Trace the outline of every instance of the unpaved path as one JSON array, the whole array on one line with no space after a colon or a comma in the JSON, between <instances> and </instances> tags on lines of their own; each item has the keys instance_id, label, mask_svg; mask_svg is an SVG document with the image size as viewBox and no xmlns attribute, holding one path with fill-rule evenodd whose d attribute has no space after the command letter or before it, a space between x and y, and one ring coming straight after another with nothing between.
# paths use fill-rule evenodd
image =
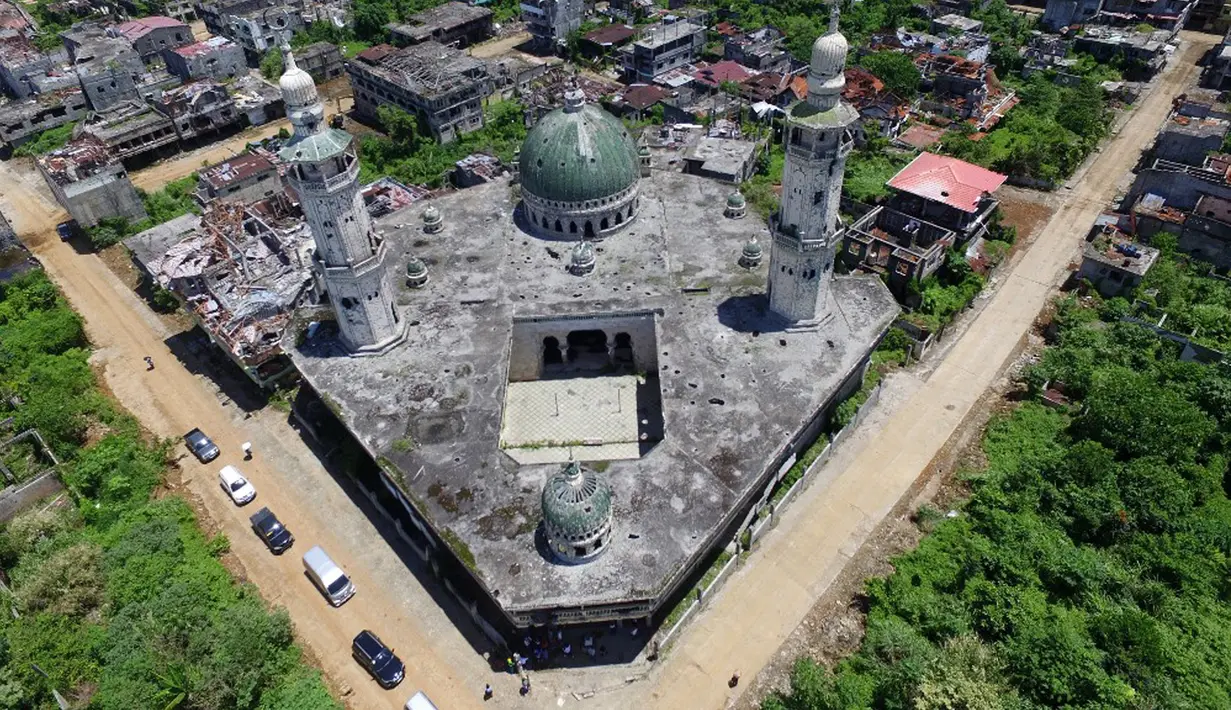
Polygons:
<instances>
[{"instance_id":1,"label":"unpaved path","mask_svg":"<svg viewBox=\"0 0 1231 710\"><path fill-rule=\"evenodd\" d=\"M326 498L306 495L297 470L268 465L260 447L254 461L240 461L241 442L259 439L231 409L224 408L205 380L187 372L163 341L171 334L152 312L95 255L81 254L55 237L54 225L67 216L49 197L28 161L15 160L0 165L0 205L21 237L33 251L85 321L87 333L96 350L93 361L117 399L157 436L176 437L196 425L214 437L224 454L207 467L186 456L181 460L183 485L198 498L211 519L231 539L233 555L268 602L287 607L298 634L352 709L400 708L414 690L422 688L444 708L478 707L481 685L471 672L477 655L472 653L465 679L452 667L468 665L454 655L444 662L438 654L436 644L456 646L457 630L425 630L419 620L420 610L401 602L400 591L379 583L378 570L347 562L365 557L366 547L386 545L376 530L341 530L333 511L318 504ZM364 628L374 630L397 649L407 665L407 678L395 691L382 691L354 662L348 649L353 635ZM304 575L299 556L313 544L320 544L344 566L359 588L356 596L340 609L331 608ZM272 556L249 529L247 518L259 506L270 506L298 538L293 550L279 557ZM226 463L238 464L258 489L256 505L238 509L217 489L216 470ZM141 358L152 355L157 370L147 373Z\"/></svg>"},{"instance_id":2,"label":"unpaved path","mask_svg":"<svg viewBox=\"0 0 1231 710\"><path fill-rule=\"evenodd\" d=\"M882 519L892 510L954 433L962 420L1000 373L1066 271L1097 214L1113 199L1119 181L1133 167L1142 149L1153 140L1175 97L1194 84L1198 73L1197 61L1217 39L1209 35L1185 32L1185 42L1151 92L1118 135L1111 139L1072 190L1060 195L1059 209L1010 273L1002 275L1003 284L924 384L890 416L882 428L827 485L813 485L805 492L778 527L669 652L664 666L643 687L641 700L623 699L625 707L716 708L735 702L748 684L729 690L726 681L737 668L747 678L766 665Z\"/></svg>"}]
</instances>

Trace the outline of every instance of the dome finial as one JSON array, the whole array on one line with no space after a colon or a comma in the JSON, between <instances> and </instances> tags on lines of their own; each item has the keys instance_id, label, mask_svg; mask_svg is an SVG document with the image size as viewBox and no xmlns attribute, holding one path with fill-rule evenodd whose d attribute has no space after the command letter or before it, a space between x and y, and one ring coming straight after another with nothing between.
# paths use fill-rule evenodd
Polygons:
<instances>
[{"instance_id":1,"label":"dome finial","mask_svg":"<svg viewBox=\"0 0 1231 710\"><path fill-rule=\"evenodd\" d=\"M831 5L829 32L834 33L839 30L839 21L840 9L838 0L834 0Z\"/></svg>"},{"instance_id":2,"label":"dome finial","mask_svg":"<svg viewBox=\"0 0 1231 710\"><path fill-rule=\"evenodd\" d=\"M283 57L284 65L284 74L290 71L297 69L292 50L288 42L284 40L281 44L280 47Z\"/></svg>"},{"instance_id":3,"label":"dome finial","mask_svg":"<svg viewBox=\"0 0 1231 710\"><path fill-rule=\"evenodd\" d=\"M565 112L572 113L580 110L585 105L585 94L580 88L575 76L569 81L569 85L564 94L565 103L564 108Z\"/></svg>"}]
</instances>

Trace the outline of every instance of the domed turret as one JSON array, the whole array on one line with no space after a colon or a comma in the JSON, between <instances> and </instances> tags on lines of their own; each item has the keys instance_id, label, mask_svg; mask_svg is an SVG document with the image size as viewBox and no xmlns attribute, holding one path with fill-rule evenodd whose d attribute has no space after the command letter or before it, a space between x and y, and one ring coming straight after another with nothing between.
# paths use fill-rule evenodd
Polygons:
<instances>
[{"instance_id":1,"label":"domed turret","mask_svg":"<svg viewBox=\"0 0 1231 710\"><path fill-rule=\"evenodd\" d=\"M426 264L418 257L412 256L407 263L406 272L407 285L412 288L418 289L426 285L430 279L430 276Z\"/></svg>"},{"instance_id":2,"label":"domed turret","mask_svg":"<svg viewBox=\"0 0 1231 710\"><path fill-rule=\"evenodd\" d=\"M562 561L576 563L593 559L607 549L612 533L612 491L606 480L596 473L582 468L577 462L570 460L560 471L549 478L542 493L542 508L547 545L553 554Z\"/></svg>"},{"instance_id":3,"label":"domed turret","mask_svg":"<svg viewBox=\"0 0 1231 710\"><path fill-rule=\"evenodd\" d=\"M740 265L746 268L754 268L760 264L763 254L763 249L754 235L743 247L739 261Z\"/></svg>"},{"instance_id":4,"label":"domed turret","mask_svg":"<svg viewBox=\"0 0 1231 710\"><path fill-rule=\"evenodd\" d=\"M746 201L742 193L737 190L729 195L726 202L726 206L724 214L729 218L738 219L745 217L746 213Z\"/></svg>"},{"instance_id":5,"label":"domed turret","mask_svg":"<svg viewBox=\"0 0 1231 710\"><path fill-rule=\"evenodd\" d=\"M572 274L580 276L593 272L596 264L596 260L593 248L588 242L581 241L577 244L572 251L568 269Z\"/></svg>"},{"instance_id":6,"label":"domed turret","mask_svg":"<svg viewBox=\"0 0 1231 710\"><path fill-rule=\"evenodd\" d=\"M440 212L435 205L429 205L422 215L422 219L424 224L424 231L429 234L440 232L443 228L443 218Z\"/></svg>"},{"instance_id":7,"label":"domed turret","mask_svg":"<svg viewBox=\"0 0 1231 710\"><path fill-rule=\"evenodd\" d=\"M557 239L598 239L614 232L633 219L638 207L638 184L641 172L637 148L622 122L599 107L585 103L583 92L574 88L567 93L565 106L546 114L529 133L521 148L518 165L526 217L536 232Z\"/></svg>"},{"instance_id":8,"label":"domed turret","mask_svg":"<svg viewBox=\"0 0 1231 710\"><path fill-rule=\"evenodd\" d=\"M849 44L838 28L839 10L836 0L831 7L831 14L829 30L815 41L812 47L810 66L808 76L808 103L823 111L831 109L838 103L845 85L844 73Z\"/></svg>"},{"instance_id":9,"label":"domed turret","mask_svg":"<svg viewBox=\"0 0 1231 710\"><path fill-rule=\"evenodd\" d=\"M310 74L297 66L292 52L288 46L282 49L284 60L284 72L279 81L279 86L288 107L293 106L306 106L318 101L318 95L315 83Z\"/></svg>"}]
</instances>

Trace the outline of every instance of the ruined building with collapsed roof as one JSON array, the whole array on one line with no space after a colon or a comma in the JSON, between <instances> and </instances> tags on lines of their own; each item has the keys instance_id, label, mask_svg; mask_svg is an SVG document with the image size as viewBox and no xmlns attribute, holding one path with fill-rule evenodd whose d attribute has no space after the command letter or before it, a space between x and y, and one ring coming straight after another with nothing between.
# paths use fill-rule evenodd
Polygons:
<instances>
[{"instance_id":1,"label":"ruined building with collapsed roof","mask_svg":"<svg viewBox=\"0 0 1231 710\"><path fill-rule=\"evenodd\" d=\"M481 100L489 93L491 81L486 62L431 40L423 43L400 49L387 45L378 45L362 52L346 65L354 95L354 109L358 115L368 120L376 120L378 106L393 105L421 118L439 142L450 142L460 135L480 129L485 124Z\"/></svg>"},{"instance_id":2,"label":"ruined building with collapsed roof","mask_svg":"<svg viewBox=\"0 0 1231 710\"><path fill-rule=\"evenodd\" d=\"M782 207L767 224L751 216L729 185L673 171L643 171L643 157L624 125L575 88L529 132L517 159L515 185L502 177L368 220L354 199L357 164L349 135L325 129L312 82L284 76L282 85L297 135L282 152L317 243L311 266L330 306L304 315L313 322L287 334L283 346L303 377L295 416L321 431L343 427L369 456L372 468L357 474L393 518L402 537L438 571L485 631L497 639L534 625L660 620L720 551L755 515L755 507L822 430L837 402L859 387L871 353L899 310L892 295L876 277L834 275L836 250L845 229L837 204L858 113L841 99L847 47L835 17L813 47L805 100L788 108Z\"/></svg>"},{"instance_id":3,"label":"ruined building with collapsed roof","mask_svg":"<svg viewBox=\"0 0 1231 710\"><path fill-rule=\"evenodd\" d=\"M136 221L146 218L147 214L124 166L112 156L103 143L95 138L87 136L73 141L61 148L38 157L37 166L57 201L81 227L96 226L101 219L118 217Z\"/></svg>"}]
</instances>

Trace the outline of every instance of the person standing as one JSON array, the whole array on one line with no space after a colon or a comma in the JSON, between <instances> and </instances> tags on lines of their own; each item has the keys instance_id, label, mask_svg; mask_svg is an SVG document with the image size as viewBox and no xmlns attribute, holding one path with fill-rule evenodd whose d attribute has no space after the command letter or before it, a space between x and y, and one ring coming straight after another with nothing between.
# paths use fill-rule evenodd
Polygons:
<instances>
[{"instance_id":1,"label":"person standing","mask_svg":"<svg viewBox=\"0 0 1231 710\"><path fill-rule=\"evenodd\" d=\"M484 701L490 700L493 696L493 692L492 688L489 683L485 685L483 696Z\"/></svg>"}]
</instances>

